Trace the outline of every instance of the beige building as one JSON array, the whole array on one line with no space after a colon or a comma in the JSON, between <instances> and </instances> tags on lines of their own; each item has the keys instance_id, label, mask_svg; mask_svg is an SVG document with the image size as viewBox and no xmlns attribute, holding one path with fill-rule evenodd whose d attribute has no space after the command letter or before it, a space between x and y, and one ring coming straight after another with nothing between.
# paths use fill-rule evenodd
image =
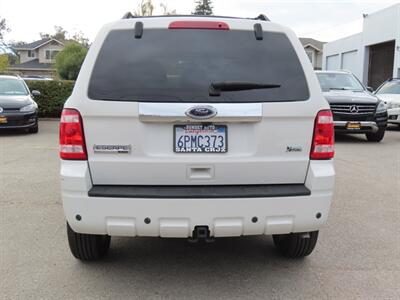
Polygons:
<instances>
[{"instance_id":1,"label":"beige building","mask_svg":"<svg viewBox=\"0 0 400 300\"><path fill-rule=\"evenodd\" d=\"M20 64L10 65L9 70L22 76L45 76L52 77L55 75L55 71L54 67L55 57L64 47L64 43L52 38L46 38L32 43L23 45L15 48L14 49L19 56L20 60Z\"/></svg>"},{"instance_id":2,"label":"beige building","mask_svg":"<svg viewBox=\"0 0 400 300\"><path fill-rule=\"evenodd\" d=\"M323 45L326 43L310 38L300 38L300 42L301 42L309 58L312 65L315 70L320 70L322 69L323 49Z\"/></svg>"}]
</instances>

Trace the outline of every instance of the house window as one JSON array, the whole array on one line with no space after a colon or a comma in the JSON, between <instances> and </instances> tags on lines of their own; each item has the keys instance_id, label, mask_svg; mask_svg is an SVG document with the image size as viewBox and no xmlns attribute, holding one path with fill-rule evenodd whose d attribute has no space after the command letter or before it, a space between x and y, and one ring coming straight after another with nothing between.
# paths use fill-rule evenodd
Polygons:
<instances>
[{"instance_id":1,"label":"house window","mask_svg":"<svg viewBox=\"0 0 400 300\"><path fill-rule=\"evenodd\" d=\"M33 58L35 57L35 52L31 50L28 50L28 57Z\"/></svg>"},{"instance_id":2,"label":"house window","mask_svg":"<svg viewBox=\"0 0 400 300\"><path fill-rule=\"evenodd\" d=\"M51 59L55 59L56 55L60 52L58 50L54 50L52 51L51 52Z\"/></svg>"},{"instance_id":3,"label":"house window","mask_svg":"<svg viewBox=\"0 0 400 300\"><path fill-rule=\"evenodd\" d=\"M45 56L46 60L54 60L56 56L59 52L58 50L46 50Z\"/></svg>"}]
</instances>

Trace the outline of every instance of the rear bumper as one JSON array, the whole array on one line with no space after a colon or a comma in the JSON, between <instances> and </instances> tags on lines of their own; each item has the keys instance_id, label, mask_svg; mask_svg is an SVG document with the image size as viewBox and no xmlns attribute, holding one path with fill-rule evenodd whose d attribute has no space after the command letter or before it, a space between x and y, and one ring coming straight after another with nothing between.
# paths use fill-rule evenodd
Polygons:
<instances>
[{"instance_id":1,"label":"rear bumper","mask_svg":"<svg viewBox=\"0 0 400 300\"><path fill-rule=\"evenodd\" d=\"M108 234L112 236L135 236L174 237L185 238L190 237L195 226L200 225L205 225L209 227L211 236L219 237L248 235L279 234L318 230L326 221L329 211L334 184L334 174L333 161L311 161L305 185L311 193L310 195L273 197L185 198L146 198L142 196L134 198L126 197L107 197L89 196L88 193L92 188L87 162L75 161L61 161L62 197L64 209L67 220L74 231L82 233L101 234ZM152 221L148 224L144 221L147 217ZM76 220L76 215L82 216L80 221ZM318 212L322 216L317 218ZM257 222L253 221L256 216Z\"/></svg>"},{"instance_id":2,"label":"rear bumper","mask_svg":"<svg viewBox=\"0 0 400 300\"><path fill-rule=\"evenodd\" d=\"M392 109L388 109L388 123L395 124L400 124L400 108L394 108Z\"/></svg>"}]
</instances>

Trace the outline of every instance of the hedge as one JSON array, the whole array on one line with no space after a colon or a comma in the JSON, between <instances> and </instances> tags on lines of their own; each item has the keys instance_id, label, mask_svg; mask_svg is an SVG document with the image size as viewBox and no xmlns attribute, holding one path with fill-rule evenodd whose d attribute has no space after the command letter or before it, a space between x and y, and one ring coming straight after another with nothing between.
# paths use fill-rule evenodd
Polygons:
<instances>
[{"instance_id":1,"label":"hedge","mask_svg":"<svg viewBox=\"0 0 400 300\"><path fill-rule=\"evenodd\" d=\"M75 81L44 81L34 80L32 81L26 81L27 84L30 90L37 90L41 92L41 96L36 96L35 99L39 107L39 117L60 117L63 106L65 102L71 94L74 86Z\"/></svg>"}]
</instances>

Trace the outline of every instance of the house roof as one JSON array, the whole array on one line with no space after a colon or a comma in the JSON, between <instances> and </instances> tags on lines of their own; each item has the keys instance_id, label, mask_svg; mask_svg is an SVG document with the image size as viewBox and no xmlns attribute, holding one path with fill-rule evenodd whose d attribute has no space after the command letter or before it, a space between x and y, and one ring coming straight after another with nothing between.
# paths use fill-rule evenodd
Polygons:
<instances>
[{"instance_id":1,"label":"house roof","mask_svg":"<svg viewBox=\"0 0 400 300\"><path fill-rule=\"evenodd\" d=\"M35 59L19 64L11 65L9 68L9 69L14 70L54 70L54 65L49 63L39 63L39 59Z\"/></svg>"},{"instance_id":2,"label":"house roof","mask_svg":"<svg viewBox=\"0 0 400 300\"><path fill-rule=\"evenodd\" d=\"M326 42L319 41L311 38L299 38L301 43L302 43L303 47L311 46L317 50L322 52L323 46Z\"/></svg>"},{"instance_id":3,"label":"house roof","mask_svg":"<svg viewBox=\"0 0 400 300\"><path fill-rule=\"evenodd\" d=\"M55 41L60 44L63 45L63 43L53 38L45 38L31 43L18 46L14 47L15 50L34 50L52 41Z\"/></svg>"}]
</instances>

